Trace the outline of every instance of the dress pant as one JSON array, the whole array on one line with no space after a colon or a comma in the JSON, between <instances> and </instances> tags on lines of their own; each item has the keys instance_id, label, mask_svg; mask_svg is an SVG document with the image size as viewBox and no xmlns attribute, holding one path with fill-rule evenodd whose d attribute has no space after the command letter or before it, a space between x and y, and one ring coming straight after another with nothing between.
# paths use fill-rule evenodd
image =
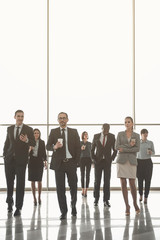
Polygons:
<instances>
[{"instance_id":1,"label":"dress pant","mask_svg":"<svg viewBox=\"0 0 160 240\"><path fill-rule=\"evenodd\" d=\"M65 177L67 174L68 184L70 188L71 200L71 206L72 208L76 206L77 198L77 166L75 163L74 159L71 159L67 162L63 162L58 170L55 170L55 177L56 181L57 193L60 210L62 214L66 214L68 210L67 206L66 193L65 195L66 190L65 183Z\"/></svg>"},{"instance_id":2,"label":"dress pant","mask_svg":"<svg viewBox=\"0 0 160 240\"><path fill-rule=\"evenodd\" d=\"M142 159L137 159L138 163L137 170L138 186L139 190L139 193L142 197L143 193L143 182L145 182L145 189L144 194L145 198L147 198L149 194L151 181L153 168L153 164L151 159L146 159L140 160Z\"/></svg>"},{"instance_id":3,"label":"dress pant","mask_svg":"<svg viewBox=\"0 0 160 240\"><path fill-rule=\"evenodd\" d=\"M83 157L85 158L81 158L80 166L81 174L81 187L84 188L88 188L89 186L90 177L91 163L91 158L89 157Z\"/></svg>"},{"instance_id":4,"label":"dress pant","mask_svg":"<svg viewBox=\"0 0 160 240\"><path fill-rule=\"evenodd\" d=\"M24 196L25 184L25 179L26 165L17 165L15 161L15 159L13 159L13 162L9 164L5 164L5 171L7 187L7 197L6 201L8 204L12 204L13 202L13 198L14 184L15 176L16 178L16 205L15 203L16 208L21 209L22 209Z\"/></svg>"},{"instance_id":5,"label":"dress pant","mask_svg":"<svg viewBox=\"0 0 160 240\"><path fill-rule=\"evenodd\" d=\"M99 161L95 165L95 174L94 191L94 197L96 202L98 202L100 194L100 186L101 184L102 170L104 175L103 196L103 200L104 202L109 200L110 198L110 185L111 169L111 162L107 162L107 161L103 159Z\"/></svg>"}]
</instances>

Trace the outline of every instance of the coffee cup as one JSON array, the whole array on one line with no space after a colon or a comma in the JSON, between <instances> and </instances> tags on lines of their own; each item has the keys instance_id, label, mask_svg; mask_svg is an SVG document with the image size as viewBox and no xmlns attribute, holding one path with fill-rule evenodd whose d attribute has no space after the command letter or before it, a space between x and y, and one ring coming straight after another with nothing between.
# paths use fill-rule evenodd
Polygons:
<instances>
[{"instance_id":1,"label":"coffee cup","mask_svg":"<svg viewBox=\"0 0 160 240\"><path fill-rule=\"evenodd\" d=\"M148 155L151 154L151 148L149 148L148 147L147 152Z\"/></svg>"},{"instance_id":2,"label":"coffee cup","mask_svg":"<svg viewBox=\"0 0 160 240\"><path fill-rule=\"evenodd\" d=\"M136 140L137 139L131 139L131 142L135 144Z\"/></svg>"},{"instance_id":3,"label":"coffee cup","mask_svg":"<svg viewBox=\"0 0 160 240\"><path fill-rule=\"evenodd\" d=\"M63 138L59 138L58 141L59 143L63 145Z\"/></svg>"},{"instance_id":4,"label":"coffee cup","mask_svg":"<svg viewBox=\"0 0 160 240\"><path fill-rule=\"evenodd\" d=\"M82 145L82 149L85 150L86 146L84 145Z\"/></svg>"}]
</instances>

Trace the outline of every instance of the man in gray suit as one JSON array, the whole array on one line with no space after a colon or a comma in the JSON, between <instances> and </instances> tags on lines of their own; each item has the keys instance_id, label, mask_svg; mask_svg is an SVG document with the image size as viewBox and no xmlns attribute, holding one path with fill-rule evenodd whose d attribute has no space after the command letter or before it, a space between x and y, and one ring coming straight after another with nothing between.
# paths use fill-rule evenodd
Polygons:
<instances>
[{"instance_id":1,"label":"man in gray suit","mask_svg":"<svg viewBox=\"0 0 160 240\"><path fill-rule=\"evenodd\" d=\"M110 196L110 186L111 168L111 164L114 159L115 159L117 152L115 148L115 137L113 134L109 133L110 125L106 123L102 125L102 132L94 135L93 141L92 143L91 154L95 164L95 175L94 192L94 196L95 200L94 205L97 206L98 204L99 199L99 195L101 180L102 172L103 170L104 176L103 197L104 206L106 206L110 207L110 202L109 204Z\"/></svg>"}]
</instances>

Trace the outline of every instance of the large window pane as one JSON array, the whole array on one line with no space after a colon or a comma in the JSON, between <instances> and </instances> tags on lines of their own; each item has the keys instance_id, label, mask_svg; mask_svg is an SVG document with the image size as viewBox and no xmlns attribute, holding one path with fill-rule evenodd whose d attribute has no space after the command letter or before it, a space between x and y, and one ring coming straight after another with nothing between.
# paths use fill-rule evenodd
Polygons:
<instances>
[{"instance_id":1,"label":"large window pane","mask_svg":"<svg viewBox=\"0 0 160 240\"><path fill-rule=\"evenodd\" d=\"M160 16L159 12L160 8L160 0L137 0L136 3L136 54L135 53L136 59L136 121L140 123L160 123L160 116L159 111L157 108L159 104L160 100L159 88L160 70L160 33L159 28Z\"/></svg>"},{"instance_id":2,"label":"large window pane","mask_svg":"<svg viewBox=\"0 0 160 240\"><path fill-rule=\"evenodd\" d=\"M65 111L69 114L71 123L93 123L114 122L119 122L123 121L124 117L132 114L132 1L124 0L104 0L80 0L61 0L59 1L50 1L50 123L56 122L57 114L61 111Z\"/></svg>"},{"instance_id":3,"label":"large window pane","mask_svg":"<svg viewBox=\"0 0 160 240\"><path fill-rule=\"evenodd\" d=\"M0 78L3 83L1 86L0 103L1 101L1 114L0 123L14 123L14 112L18 109L24 110L25 114L25 122L32 123L42 123L46 122L46 48L46 28L47 30L46 21L46 1L42 0L7 0L3 1L0 1L0 27L1 31L0 46Z\"/></svg>"}]
</instances>

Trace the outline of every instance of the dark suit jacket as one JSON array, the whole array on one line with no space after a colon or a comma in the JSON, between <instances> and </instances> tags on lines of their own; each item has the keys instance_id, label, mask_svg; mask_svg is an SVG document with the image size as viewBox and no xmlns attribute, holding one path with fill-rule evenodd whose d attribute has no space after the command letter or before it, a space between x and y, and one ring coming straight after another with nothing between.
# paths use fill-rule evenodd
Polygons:
<instances>
[{"instance_id":1,"label":"dark suit jacket","mask_svg":"<svg viewBox=\"0 0 160 240\"><path fill-rule=\"evenodd\" d=\"M109 133L108 133L107 137L107 141L105 146L103 147L100 141L100 139L101 133L97 134L95 134L93 139L91 151L92 159L93 159L95 163L99 163L103 158L104 155L106 161L108 162L112 162L115 158L117 153L117 150L115 148L115 136L113 134Z\"/></svg>"},{"instance_id":2,"label":"dark suit jacket","mask_svg":"<svg viewBox=\"0 0 160 240\"><path fill-rule=\"evenodd\" d=\"M42 169L44 165L43 162L44 161L46 160L46 155L45 142L43 140L39 139L38 155L36 159L33 160L32 157L33 151L30 152L29 157L30 157L29 160L28 167L30 168L34 167L32 168L37 168L42 167Z\"/></svg>"},{"instance_id":3,"label":"dark suit jacket","mask_svg":"<svg viewBox=\"0 0 160 240\"><path fill-rule=\"evenodd\" d=\"M57 142L58 138L62 138L60 128L61 127L54 129L51 130L48 141L46 146L47 150L52 151L53 152L52 157L50 168L56 170L59 168L63 159L62 154L63 153L62 148L56 149L58 150L54 151L53 150L53 147ZM68 149L70 153L71 154L75 164L77 165L78 161L79 163L80 155L80 139L78 133L76 129L68 128L67 126L68 134Z\"/></svg>"},{"instance_id":4,"label":"dark suit jacket","mask_svg":"<svg viewBox=\"0 0 160 240\"><path fill-rule=\"evenodd\" d=\"M28 154L29 146L35 146L35 142L32 128L24 124L23 125L20 135L21 134L27 134L28 140L29 140L28 143L22 142L20 139L16 140L14 138L14 129L15 125L8 127L7 131L7 135L6 140L4 145L3 154L5 162L5 164L10 164L13 160L13 156L15 157L16 163L16 164L20 165L24 165L27 164L28 160Z\"/></svg>"}]
</instances>

